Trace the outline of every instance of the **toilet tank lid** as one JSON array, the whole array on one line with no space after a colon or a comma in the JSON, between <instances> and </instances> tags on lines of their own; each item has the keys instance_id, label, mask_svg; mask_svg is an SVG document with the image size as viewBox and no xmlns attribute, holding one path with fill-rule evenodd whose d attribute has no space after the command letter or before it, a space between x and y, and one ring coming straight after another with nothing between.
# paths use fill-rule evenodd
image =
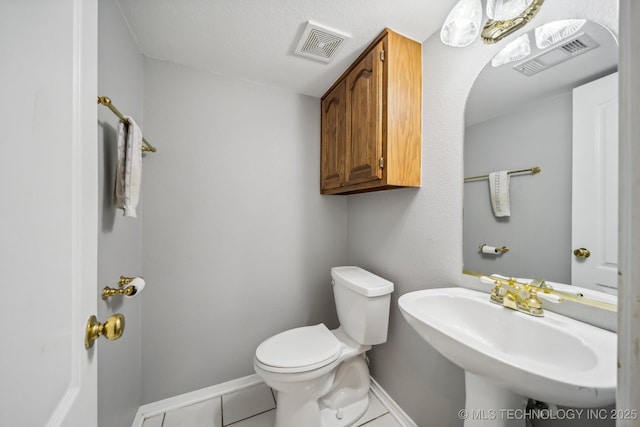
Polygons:
<instances>
[{"instance_id":1,"label":"toilet tank lid","mask_svg":"<svg viewBox=\"0 0 640 427\"><path fill-rule=\"evenodd\" d=\"M331 274L332 278L336 284L342 285L355 292L368 297L375 297L390 294L394 289L393 283L359 267L355 266L341 266L331 268Z\"/></svg>"}]
</instances>

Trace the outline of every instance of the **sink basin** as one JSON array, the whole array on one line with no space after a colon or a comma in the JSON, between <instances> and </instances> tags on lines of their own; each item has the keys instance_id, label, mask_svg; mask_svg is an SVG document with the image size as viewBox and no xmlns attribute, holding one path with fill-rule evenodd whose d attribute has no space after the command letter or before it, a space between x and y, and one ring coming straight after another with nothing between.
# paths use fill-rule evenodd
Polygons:
<instances>
[{"instance_id":1,"label":"sink basin","mask_svg":"<svg viewBox=\"0 0 640 427\"><path fill-rule=\"evenodd\" d=\"M512 310L490 302L487 294L463 288L443 288L412 292L399 297L399 306L406 320L425 340L443 355L465 370L467 406L497 410L519 405L528 398L565 406L585 408L605 406L614 403L616 384L616 358L617 338L616 334L549 311L542 317L535 317Z\"/></svg>"}]
</instances>

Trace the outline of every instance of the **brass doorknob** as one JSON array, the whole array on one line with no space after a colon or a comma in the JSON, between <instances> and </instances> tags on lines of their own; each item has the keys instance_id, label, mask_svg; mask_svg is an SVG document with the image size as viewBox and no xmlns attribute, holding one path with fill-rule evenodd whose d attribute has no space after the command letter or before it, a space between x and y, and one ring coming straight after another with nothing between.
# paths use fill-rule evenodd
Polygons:
<instances>
[{"instance_id":1,"label":"brass doorknob","mask_svg":"<svg viewBox=\"0 0 640 427\"><path fill-rule=\"evenodd\" d=\"M88 349L92 347L94 342L101 336L103 336L109 340L115 340L121 337L124 331L125 325L125 320L124 315L117 313L110 317L102 324L97 319L93 314L87 321L85 339L85 347Z\"/></svg>"},{"instance_id":2,"label":"brass doorknob","mask_svg":"<svg viewBox=\"0 0 640 427\"><path fill-rule=\"evenodd\" d=\"M573 251L573 254L578 258L586 259L587 258L590 256L590 251L586 248L578 248Z\"/></svg>"}]
</instances>

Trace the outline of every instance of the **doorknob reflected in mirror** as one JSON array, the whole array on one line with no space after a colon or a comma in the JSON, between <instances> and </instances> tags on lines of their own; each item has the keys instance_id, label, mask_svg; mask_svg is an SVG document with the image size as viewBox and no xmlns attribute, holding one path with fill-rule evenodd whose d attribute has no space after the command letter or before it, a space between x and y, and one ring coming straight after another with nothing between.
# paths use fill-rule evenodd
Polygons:
<instances>
[{"instance_id":1,"label":"doorknob reflected in mirror","mask_svg":"<svg viewBox=\"0 0 640 427\"><path fill-rule=\"evenodd\" d=\"M573 254L578 258L586 259L587 258L590 256L590 251L586 248L578 248L573 251Z\"/></svg>"},{"instance_id":2,"label":"doorknob reflected in mirror","mask_svg":"<svg viewBox=\"0 0 640 427\"><path fill-rule=\"evenodd\" d=\"M88 349L92 347L94 342L101 336L103 336L109 340L115 340L121 337L124 331L125 325L125 320L124 315L117 313L110 317L102 324L97 319L93 314L87 321L85 339L85 347Z\"/></svg>"}]
</instances>

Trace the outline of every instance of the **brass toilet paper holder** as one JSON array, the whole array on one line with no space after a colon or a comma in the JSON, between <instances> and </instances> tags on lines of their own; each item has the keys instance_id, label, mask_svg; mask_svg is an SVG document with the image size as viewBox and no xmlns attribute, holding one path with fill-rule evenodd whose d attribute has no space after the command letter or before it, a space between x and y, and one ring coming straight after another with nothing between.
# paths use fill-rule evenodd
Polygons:
<instances>
[{"instance_id":1,"label":"brass toilet paper holder","mask_svg":"<svg viewBox=\"0 0 640 427\"><path fill-rule=\"evenodd\" d=\"M132 297L138 293L145 285L145 280L141 277L130 277L120 276L120 279L118 283L119 288L104 287L102 294L102 299L106 300L111 297L117 295L123 295L127 297Z\"/></svg>"}]
</instances>

